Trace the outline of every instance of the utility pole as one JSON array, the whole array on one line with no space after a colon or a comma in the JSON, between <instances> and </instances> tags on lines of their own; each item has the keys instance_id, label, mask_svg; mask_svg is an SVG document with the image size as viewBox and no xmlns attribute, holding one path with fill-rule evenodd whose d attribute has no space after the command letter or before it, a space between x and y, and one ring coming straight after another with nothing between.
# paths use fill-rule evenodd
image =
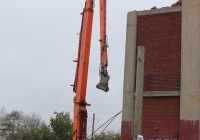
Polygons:
<instances>
[{"instance_id":1,"label":"utility pole","mask_svg":"<svg viewBox=\"0 0 200 140\"><path fill-rule=\"evenodd\" d=\"M22 132L22 127L20 130L20 140L22 140L23 135Z\"/></svg>"},{"instance_id":2,"label":"utility pole","mask_svg":"<svg viewBox=\"0 0 200 140\"><path fill-rule=\"evenodd\" d=\"M95 118L95 114L93 114L93 118L92 131L92 140L95 140L93 139L94 129Z\"/></svg>"},{"instance_id":3,"label":"utility pole","mask_svg":"<svg viewBox=\"0 0 200 140\"><path fill-rule=\"evenodd\" d=\"M141 135L142 131L142 117L143 101L143 89L144 73L144 62L145 50L144 46L140 46L138 47L137 64L136 81L136 85L135 102L135 108L134 125L134 140L137 140L137 135Z\"/></svg>"}]
</instances>

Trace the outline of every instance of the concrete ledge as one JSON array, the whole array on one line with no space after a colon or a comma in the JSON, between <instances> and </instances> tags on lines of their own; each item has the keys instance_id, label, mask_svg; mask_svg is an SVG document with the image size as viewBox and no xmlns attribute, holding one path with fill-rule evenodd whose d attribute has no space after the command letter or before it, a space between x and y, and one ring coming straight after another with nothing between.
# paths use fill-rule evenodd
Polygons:
<instances>
[{"instance_id":1,"label":"concrete ledge","mask_svg":"<svg viewBox=\"0 0 200 140\"><path fill-rule=\"evenodd\" d=\"M143 15L148 15L157 14L166 13L175 12L182 11L182 6L176 6L178 7L173 7L165 8L157 9L149 10L139 11L137 12L138 16Z\"/></svg>"},{"instance_id":2,"label":"concrete ledge","mask_svg":"<svg viewBox=\"0 0 200 140\"><path fill-rule=\"evenodd\" d=\"M144 97L167 97L176 96L180 96L180 91L146 91L148 92L144 92Z\"/></svg>"}]
</instances>

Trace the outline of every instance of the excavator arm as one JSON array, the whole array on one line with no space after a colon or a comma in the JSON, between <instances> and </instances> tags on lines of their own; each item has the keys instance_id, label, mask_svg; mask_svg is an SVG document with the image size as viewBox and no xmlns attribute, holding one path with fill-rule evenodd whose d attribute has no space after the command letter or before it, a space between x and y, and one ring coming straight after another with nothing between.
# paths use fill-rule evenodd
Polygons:
<instances>
[{"instance_id":1,"label":"excavator arm","mask_svg":"<svg viewBox=\"0 0 200 140\"><path fill-rule=\"evenodd\" d=\"M73 86L73 90L76 94L74 98L74 113L73 134L73 140L86 140L87 134L87 111L86 106L91 106L85 101L86 95L87 81L90 51L90 47L92 30L93 17L94 5L94 0L86 0L84 10L83 8L82 17L82 21L80 35L79 37L78 54L77 60L73 61L77 63L76 69L75 78ZM108 62L107 53L108 43L107 45L106 24L106 0L100 0L100 54L100 76L101 78L99 83L96 87L106 92L109 90L108 85L109 76L107 70Z\"/></svg>"},{"instance_id":2,"label":"excavator arm","mask_svg":"<svg viewBox=\"0 0 200 140\"><path fill-rule=\"evenodd\" d=\"M106 0L99 0L100 4L100 41L99 39L100 43L100 68L99 73L100 77L100 81L96 86L97 88L102 90L106 92L109 90L108 83L108 82L110 78L110 75L109 77L107 69L108 63L108 55L107 50L108 46L106 30L106 2L107 4Z\"/></svg>"},{"instance_id":3,"label":"excavator arm","mask_svg":"<svg viewBox=\"0 0 200 140\"><path fill-rule=\"evenodd\" d=\"M90 54L91 35L92 33L93 13L94 4L94 0L86 0L84 10L83 8L82 17L82 21L80 34L79 39L78 56L77 60L73 61L77 63L75 78L74 85L71 86L73 86L73 90L76 94L74 98L74 115L73 134L73 140L86 140L87 122L87 113L86 106L89 105L85 100L86 96L87 79L88 75L89 58Z\"/></svg>"}]
</instances>

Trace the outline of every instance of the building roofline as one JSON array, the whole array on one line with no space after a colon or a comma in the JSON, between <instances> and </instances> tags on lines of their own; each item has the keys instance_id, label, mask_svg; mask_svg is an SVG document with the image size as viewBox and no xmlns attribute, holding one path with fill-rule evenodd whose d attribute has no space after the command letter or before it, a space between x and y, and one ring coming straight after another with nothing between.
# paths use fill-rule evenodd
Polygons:
<instances>
[{"instance_id":1,"label":"building roofline","mask_svg":"<svg viewBox=\"0 0 200 140\"><path fill-rule=\"evenodd\" d=\"M182 6L178 6L176 7L168 7L164 8L166 7L159 9L154 9L141 11L137 11L137 15L140 16L141 15L145 15L160 14L164 13L177 12L182 11Z\"/></svg>"}]
</instances>

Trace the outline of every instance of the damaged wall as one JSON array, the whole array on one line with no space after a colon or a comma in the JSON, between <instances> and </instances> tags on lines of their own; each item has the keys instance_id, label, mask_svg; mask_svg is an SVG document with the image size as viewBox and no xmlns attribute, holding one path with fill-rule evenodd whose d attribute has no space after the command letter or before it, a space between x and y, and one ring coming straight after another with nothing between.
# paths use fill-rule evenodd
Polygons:
<instances>
[{"instance_id":1,"label":"damaged wall","mask_svg":"<svg viewBox=\"0 0 200 140\"><path fill-rule=\"evenodd\" d=\"M134 136L133 132L134 106L135 69L136 65L137 46L145 46L144 87L143 116L143 120L142 133L146 139L160 139L199 140L199 128L200 106L199 99L200 101L200 72L199 74L200 64L199 62L200 58L199 51L200 53L200 19L199 12L200 0L179 0L178 2L169 7L158 9L154 7L150 10L128 12L127 25L126 50L125 60L124 81L123 108L122 121L121 140L131 140Z\"/></svg>"}]
</instances>

